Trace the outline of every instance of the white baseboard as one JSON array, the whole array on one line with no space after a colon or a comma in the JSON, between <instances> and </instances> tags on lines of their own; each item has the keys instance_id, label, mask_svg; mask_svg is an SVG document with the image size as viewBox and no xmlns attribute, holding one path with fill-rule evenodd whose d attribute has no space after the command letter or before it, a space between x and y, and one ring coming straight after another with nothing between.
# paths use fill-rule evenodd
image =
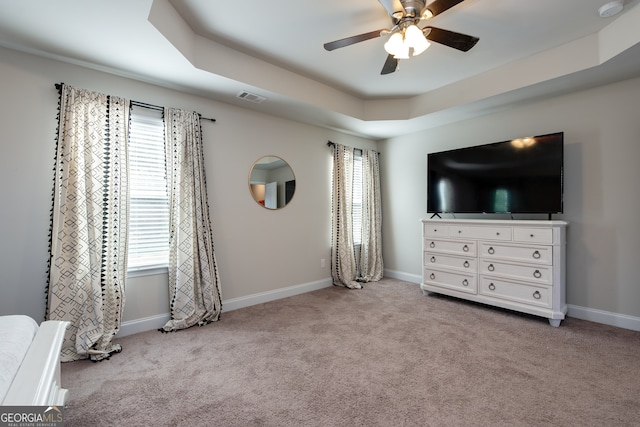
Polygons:
<instances>
[{"instance_id":1,"label":"white baseboard","mask_svg":"<svg viewBox=\"0 0 640 427\"><path fill-rule=\"evenodd\" d=\"M288 297L333 286L332 278L322 280L288 287L223 301L223 312L226 312ZM636 331L640 331L640 318L632 316L568 304L567 316ZM170 313L123 322L117 336L122 337L160 328L170 319ZM413 283L420 284L422 280L422 276L393 270L385 269L384 274L388 277Z\"/></svg>"},{"instance_id":2,"label":"white baseboard","mask_svg":"<svg viewBox=\"0 0 640 427\"><path fill-rule=\"evenodd\" d=\"M394 279L401 280L413 283L420 284L422 281L422 276L393 270L385 269L384 272L385 277L389 277Z\"/></svg>"},{"instance_id":3,"label":"white baseboard","mask_svg":"<svg viewBox=\"0 0 640 427\"><path fill-rule=\"evenodd\" d=\"M123 322L117 335L117 337L122 337L161 328L170 320L170 313L165 313L154 316Z\"/></svg>"},{"instance_id":4,"label":"white baseboard","mask_svg":"<svg viewBox=\"0 0 640 427\"><path fill-rule=\"evenodd\" d=\"M596 309L568 304L568 316L584 320L586 320L618 327L638 331L640 331L640 317L636 317L622 314L604 311Z\"/></svg>"},{"instance_id":5,"label":"white baseboard","mask_svg":"<svg viewBox=\"0 0 640 427\"><path fill-rule=\"evenodd\" d=\"M247 307L288 297L333 286L333 282L331 278L321 280L307 283L274 290L232 299L228 300L223 300L223 313L234 310Z\"/></svg>"},{"instance_id":6,"label":"white baseboard","mask_svg":"<svg viewBox=\"0 0 640 427\"><path fill-rule=\"evenodd\" d=\"M288 287L237 298L222 301L223 313L226 312L296 295L321 289L332 286L333 282L331 278L327 278L322 280ZM119 331L116 337L122 337L138 333L161 328L170 320L170 313L167 313L154 316L123 322Z\"/></svg>"},{"instance_id":7,"label":"white baseboard","mask_svg":"<svg viewBox=\"0 0 640 427\"><path fill-rule=\"evenodd\" d=\"M636 317L622 314L568 304L568 309L567 316L590 321L631 330L640 331L640 317ZM398 271L385 269L385 276L388 277L413 283L420 284L422 280L421 276Z\"/></svg>"}]
</instances>

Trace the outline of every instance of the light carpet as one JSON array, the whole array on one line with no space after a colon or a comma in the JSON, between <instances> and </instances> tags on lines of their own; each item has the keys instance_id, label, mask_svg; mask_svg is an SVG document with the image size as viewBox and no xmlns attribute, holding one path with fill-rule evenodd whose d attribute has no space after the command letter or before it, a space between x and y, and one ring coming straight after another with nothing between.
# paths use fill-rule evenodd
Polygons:
<instances>
[{"instance_id":1,"label":"light carpet","mask_svg":"<svg viewBox=\"0 0 640 427\"><path fill-rule=\"evenodd\" d=\"M640 426L640 333L568 317L559 328L550 327L547 320L441 296L424 296L417 285L388 278L356 290L333 287L221 314L220 322L168 334L152 331L117 339L124 351L103 362L78 361L62 364L62 385L70 390L65 414L66 426Z\"/></svg>"}]
</instances>

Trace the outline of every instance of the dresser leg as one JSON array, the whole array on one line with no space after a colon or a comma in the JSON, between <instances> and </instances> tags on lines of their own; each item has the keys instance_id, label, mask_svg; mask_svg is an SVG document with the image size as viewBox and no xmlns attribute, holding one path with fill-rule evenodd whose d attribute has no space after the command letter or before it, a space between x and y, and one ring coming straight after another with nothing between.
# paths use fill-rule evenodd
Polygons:
<instances>
[{"instance_id":1,"label":"dresser leg","mask_svg":"<svg viewBox=\"0 0 640 427\"><path fill-rule=\"evenodd\" d=\"M561 322L561 319L549 319L549 324L553 327L559 327Z\"/></svg>"}]
</instances>

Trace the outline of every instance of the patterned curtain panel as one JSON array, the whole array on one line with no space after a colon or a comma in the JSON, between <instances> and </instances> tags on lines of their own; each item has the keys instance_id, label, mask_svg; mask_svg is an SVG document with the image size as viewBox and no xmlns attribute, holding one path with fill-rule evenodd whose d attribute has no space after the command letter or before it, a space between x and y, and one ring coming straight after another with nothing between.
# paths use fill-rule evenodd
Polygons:
<instances>
[{"instance_id":1,"label":"patterned curtain panel","mask_svg":"<svg viewBox=\"0 0 640 427\"><path fill-rule=\"evenodd\" d=\"M379 281L383 276L382 243L381 223L382 223L379 167L378 152L371 150L362 150L363 183L362 216L362 241L360 251L359 264L360 280L364 282Z\"/></svg>"},{"instance_id":2,"label":"patterned curtain panel","mask_svg":"<svg viewBox=\"0 0 640 427\"><path fill-rule=\"evenodd\" d=\"M353 169L354 149L338 144L334 144L333 151L332 214L332 275L334 284L354 289L361 289L361 284L356 281L357 271L354 248L352 214L353 178Z\"/></svg>"},{"instance_id":3,"label":"patterned curtain panel","mask_svg":"<svg viewBox=\"0 0 640 427\"><path fill-rule=\"evenodd\" d=\"M101 360L122 349L111 341L119 329L125 300L124 292L126 273L126 235L128 194L127 187L127 104L124 99L62 85L60 89L59 121L54 182L47 309L46 318L52 320L64 320L72 322L66 332L61 355L63 361L83 359Z\"/></svg>"},{"instance_id":4,"label":"patterned curtain panel","mask_svg":"<svg viewBox=\"0 0 640 427\"><path fill-rule=\"evenodd\" d=\"M340 285L354 289L362 288L361 283L380 280L383 276L382 244L381 231L381 204L378 153L372 150L362 150L362 215L361 222L362 228L361 243L357 248L354 244L353 233L353 182L355 149L334 143L332 197L332 276L335 285ZM359 248L359 254L356 258L356 252Z\"/></svg>"},{"instance_id":5,"label":"patterned curtain panel","mask_svg":"<svg viewBox=\"0 0 640 427\"><path fill-rule=\"evenodd\" d=\"M190 327L196 324L202 325L218 320L221 312L221 289L214 251L207 198L200 121L198 113L166 108L165 115L167 158L167 174L169 190L170 218L170 242L169 283L171 318L161 330L173 331Z\"/></svg>"}]
</instances>

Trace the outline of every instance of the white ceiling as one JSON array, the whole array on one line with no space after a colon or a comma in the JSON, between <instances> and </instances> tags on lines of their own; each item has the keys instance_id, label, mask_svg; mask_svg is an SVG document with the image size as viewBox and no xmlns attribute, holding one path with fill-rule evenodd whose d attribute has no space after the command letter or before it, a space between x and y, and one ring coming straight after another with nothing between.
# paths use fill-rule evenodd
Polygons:
<instances>
[{"instance_id":1,"label":"white ceiling","mask_svg":"<svg viewBox=\"0 0 640 427\"><path fill-rule=\"evenodd\" d=\"M379 75L386 56L383 47L386 36L329 52L322 49L325 42L392 26L384 7L376 0L336 0L314 1L274 0L221 1L199 0L0 0L0 45L135 78L268 113L375 138L384 138L490 112L520 102L640 75L640 0L626 0L623 13L607 18L598 17L598 8L610 0L467 0L429 21L429 25L479 37L477 46L465 53L435 43L422 55L400 62L400 69L391 75ZM267 98L260 105L235 98L243 90Z\"/></svg>"}]
</instances>

